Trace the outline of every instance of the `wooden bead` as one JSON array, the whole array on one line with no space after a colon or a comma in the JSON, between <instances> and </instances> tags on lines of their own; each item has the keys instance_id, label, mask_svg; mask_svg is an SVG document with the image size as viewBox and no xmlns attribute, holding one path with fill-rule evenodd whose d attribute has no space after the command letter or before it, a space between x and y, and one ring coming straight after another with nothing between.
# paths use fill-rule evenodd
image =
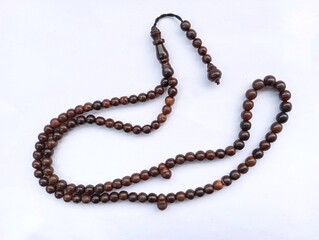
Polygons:
<instances>
[{"instance_id":1,"label":"wooden bead","mask_svg":"<svg viewBox=\"0 0 319 240\"><path fill-rule=\"evenodd\" d=\"M165 210L167 207L167 203L166 198L164 194L159 194L157 201L157 205L158 209L163 210Z\"/></svg>"},{"instance_id":2,"label":"wooden bead","mask_svg":"<svg viewBox=\"0 0 319 240\"><path fill-rule=\"evenodd\" d=\"M213 186L214 190L221 190L223 188L224 184L221 180L216 180L215 182L214 180Z\"/></svg>"}]
</instances>

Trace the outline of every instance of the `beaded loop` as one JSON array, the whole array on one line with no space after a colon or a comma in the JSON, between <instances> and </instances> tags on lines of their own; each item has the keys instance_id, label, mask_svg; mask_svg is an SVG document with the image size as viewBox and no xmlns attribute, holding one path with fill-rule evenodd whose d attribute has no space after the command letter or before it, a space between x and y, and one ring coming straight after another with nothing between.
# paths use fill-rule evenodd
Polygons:
<instances>
[{"instance_id":1,"label":"beaded loop","mask_svg":"<svg viewBox=\"0 0 319 240\"><path fill-rule=\"evenodd\" d=\"M122 201L156 203L159 210L165 210L169 203L195 199L222 189L248 172L250 168L256 165L258 159L262 158L266 151L270 149L272 143L276 141L278 134L283 130L283 124L288 121L288 114L292 109L292 104L288 101L291 97L290 91L286 89L286 84L282 81L277 81L274 76L268 75L263 80L257 79L252 84L252 88L248 89L245 94L246 100L242 103L243 111L241 115L240 131L237 138L232 145L214 150L191 152L180 154L168 159L164 162L147 170L143 170L139 173L134 173L130 176L126 176L94 185L87 185L68 183L56 175L52 166L54 150L63 136L72 129L85 124L94 124L101 127L118 130L130 134L149 134L158 129L166 122L174 104L177 91L178 80L173 77L174 71L169 62L169 54L163 44L160 31L156 26L159 20L165 17L174 17L181 21L181 29L186 32L187 39L192 40L192 44L202 58L203 63L207 64L208 79L218 84L222 73L211 62L212 58L207 52L207 48L202 45L202 41L197 36L196 31L192 29L189 21L183 20L177 15L169 13L162 15L156 19L151 31L154 45L156 49L157 58L161 64L163 78L158 86L146 93L141 93L136 95L116 97L79 105L62 113L51 120L38 137L33 154L32 166L35 170L33 175L39 179L39 185L45 188L48 193L67 202L82 203L87 204L91 202L92 204ZM266 87L278 92L281 100L280 111L275 117L276 121L270 126L270 130L259 144L259 148L254 149L251 154L233 170L229 174L207 184L203 187L165 194L126 192L119 189L159 176L165 179L170 179L172 175L172 169L187 162L221 159L232 156L245 147L245 143L250 137L252 110L254 106L253 100L257 97L257 93ZM109 118L87 114L93 110L97 111L123 105L135 104L152 100L164 94L168 92L162 110L154 121L143 126L127 123Z\"/></svg>"}]
</instances>

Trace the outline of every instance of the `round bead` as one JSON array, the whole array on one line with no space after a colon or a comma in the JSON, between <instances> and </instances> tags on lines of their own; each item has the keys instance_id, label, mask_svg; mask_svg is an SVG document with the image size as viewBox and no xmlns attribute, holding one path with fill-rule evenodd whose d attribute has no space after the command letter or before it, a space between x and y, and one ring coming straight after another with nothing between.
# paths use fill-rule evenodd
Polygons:
<instances>
[{"instance_id":1,"label":"round bead","mask_svg":"<svg viewBox=\"0 0 319 240\"><path fill-rule=\"evenodd\" d=\"M148 200L150 203L154 203L157 202L157 195L154 193L149 193L148 196Z\"/></svg>"},{"instance_id":2,"label":"round bead","mask_svg":"<svg viewBox=\"0 0 319 240\"><path fill-rule=\"evenodd\" d=\"M206 55L207 53L207 48L204 46L200 46L202 47L198 48L198 54L202 56Z\"/></svg>"},{"instance_id":3,"label":"round bead","mask_svg":"<svg viewBox=\"0 0 319 240\"><path fill-rule=\"evenodd\" d=\"M138 99L136 95L131 95L129 98L129 102L132 104L134 104L138 102Z\"/></svg>"},{"instance_id":4,"label":"round bead","mask_svg":"<svg viewBox=\"0 0 319 240\"><path fill-rule=\"evenodd\" d=\"M276 122L272 124L271 127L271 131L275 133L280 133L281 132L283 128L282 124L281 124L277 122Z\"/></svg>"},{"instance_id":5,"label":"round bead","mask_svg":"<svg viewBox=\"0 0 319 240\"><path fill-rule=\"evenodd\" d=\"M186 197L184 192L180 191L176 193L176 200L180 202L184 201Z\"/></svg>"},{"instance_id":6,"label":"round bead","mask_svg":"<svg viewBox=\"0 0 319 240\"><path fill-rule=\"evenodd\" d=\"M119 189L123 186L122 185L121 179L115 179L114 181L113 179L112 186L114 189Z\"/></svg>"},{"instance_id":7,"label":"round bead","mask_svg":"<svg viewBox=\"0 0 319 240\"><path fill-rule=\"evenodd\" d=\"M86 116L86 122L90 124L94 123L95 121L95 116L93 115L90 115Z\"/></svg>"},{"instance_id":8,"label":"round bead","mask_svg":"<svg viewBox=\"0 0 319 240\"><path fill-rule=\"evenodd\" d=\"M269 142L265 140L264 140L260 142L259 146L262 151L266 151L270 149L271 146Z\"/></svg>"},{"instance_id":9,"label":"round bead","mask_svg":"<svg viewBox=\"0 0 319 240\"><path fill-rule=\"evenodd\" d=\"M105 124L105 119L102 117L100 116L95 119L96 124L100 126Z\"/></svg>"},{"instance_id":10,"label":"round bead","mask_svg":"<svg viewBox=\"0 0 319 240\"><path fill-rule=\"evenodd\" d=\"M123 128L123 123L120 121L116 121L114 124L114 128L117 130L122 130Z\"/></svg>"},{"instance_id":11,"label":"round bead","mask_svg":"<svg viewBox=\"0 0 319 240\"><path fill-rule=\"evenodd\" d=\"M100 101L94 101L92 105L92 108L95 110L100 110L102 107L102 102Z\"/></svg>"},{"instance_id":12,"label":"round bead","mask_svg":"<svg viewBox=\"0 0 319 240\"><path fill-rule=\"evenodd\" d=\"M205 54L202 58L203 63L207 64L211 62L212 60L210 55L209 54Z\"/></svg>"},{"instance_id":13,"label":"round bead","mask_svg":"<svg viewBox=\"0 0 319 240\"><path fill-rule=\"evenodd\" d=\"M241 140L239 139L235 141L233 145L234 145L235 149L240 150L241 150L245 147L245 143Z\"/></svg>"},{"instance_id":14,"label":"round bead","mask_svg":"<svg viewBox=\"0 0 319 240\"><path fill-rule=\"evenodd\" d=\"M95 204L99 203L100 201L100 196L96 194L92 196L91 197L91 202Z\"/></svg>"},{"instance_id":15,"label":"round bead","mask_svg":"<svg viewBox=\"0 0 319 240\"><path fill-rule=\"evenodd\" d=\"M257 148L253 150L252 154L254 158L258 159L262 158L264 154L262 150L258 148Z\"/></svg>"},{"instance_id":16,"label":"round bead","mask_svg":"<svg viewBox=\"0 0 319 240\"><path fill-rule=\"evenodd\" d=\"M251 129L251 123L248 121L242 121L240 125L240 127L243 131L247 131Z\"/></svg>"},{"instance_id":17,"label":"round bead","mask_svg":"<svg viewBox=\"0 0 319 240\"><path fill-rule=\"evenodd\" d=\"M103 103L101 104L103 108L107 108L111 107L111 101L109 99L105 99L101 102Z\"/></svg>"},{"instance_id":18,"label":"round bead","mask_svg":"<svg viewBox=\"0 0 319 240\"><path fill-rule=\"evenodd\" d=\"M191 25L189 21L185 20L181 22L180 26L183 31L188 31L190 29Z\"/></svg>"},{"instance_id":19,"label":"round bead","mask_svg":"<svg viewBox=\"0 0 319 240\"><path fill-rule=\"evenodd\" d=\"M185 154L185 158L186 160L191 162L192 161L196 159L196 157L194 153L193 152L189 152Z\"/></svg>"},{"instance_id":20,"label":"round bead","mask_svg":"<svg viewBox=\"0 0 319 240\"><path fill-rule=\"evenodd\" d=\"M214 188L212 184L206 184L204 187L204 191L206 194L210 194L214 192Z\"/></svg>"},{"instance_id":21,"label":"round bead","mask_svg":"<svg viewBox=\"0 0 319 240\"><path fill-rule=\"evenodd\" d=\"M220 159L224 158L225 156L225 151L222 149L217 149L215 152L216 157Z\"/></svg>"},{"instance_id":22,"label":"round bead","mask_svg":"<svg viewBox=\"0 0 319 240\"><path fill-rule=\"evenodd\" d=\"M252 167L255 166L256 162L256 159L252 156L248 156L250 157L247 157L245 161L245 165L248 167Z\"/></svg>"},{"instance_id":23,"label":"round bead","mask_svg":"<svg viewBox=\"0 0 319 240\"><path fill-rule=\"evenodd\" d=\"M258 79L254 81L252 85L253 89L256 90L262 90L260 89L264 88L265 84L264 86L264 81L260 80L262 79Z\"/></svg>"},{"instance_id":24,"label":"round bead","mask_svg":"<svg viewBox=\"0 0 319 240\"><path fill-rule=\"evenodd\" d=\"M268 132L265 137L266 141L270 143L275 142L277 138L277 137L276 133L272 132Z\"/></svg>"},{"instance_id":25,"label":"round bead","mask_svg":"<svg viewBox=\"0 0 319 240\"><path fill-rule=\"evenodd\" d=\"M249 169L246 165L245 163L240 163L237 168L239 172L239 173L243 174L247 173Z\"/></svg>"},{"instance_id":26,"label":"round bead","mask_svg":"<svg viewBox=\"0 0 319 240\"><path fill-rule=\"evenodd\" d=\"M217 180L213 182L213 186L214 190L221 190L223 188L224 184L221 180Z\"/></svg>"},{"instance_id":27,"label":"round bead","mask_svg":"<svg viewBox=\"0 0 319 240\"><path fill-rule=\"evenodd\" d=\"M202 197L205 193L205 192L204 188L201 187L197 187L195 190L195 195L198 197Z\"/></svg>"},{"instance_id":28,"label":"round bead","mask_svg":"<svg viewBox=\"0 0 319 240\"><path fill-rule=\"evenodd\" d=\"M292 104L289 102L282 102L280 105L280 110L284 112L290 112L292 109Z\"/></svg>"},{"instance_id":29,"label":"round bead","mask_svg":"<svg viewBox=\"0 0 319 240\"><path fill-rule=\"evenodd\" d=\"M140 175L137 173L135 173L131 175L131 181L132 183L136 183L140 182Z\"/></svg>"},{"instance_id":30,"label":"round bead","mask_svg":"<svg viewBox=\"0 0 319 240\"><path fill-rule=\"evenodd\" d=\"M143 102L147 101L147 95L144 93L140 93L138 96L138 101Z\"/></svg>"},{"instance_id":31,"label":"round bead","mask_svg":"<svg viewBox=\"0 0 319 240\"><path fill-rule=\"evenodd\" d=\"M205 154L205 158L209 160L213 160L215 157L215 152L212 150L207 150Z\"/></svg>"},{"instance_id":32,"label":"round bead","mask_svg":"<svg viewBox=\"0 0 319 240\"><path fill-rule=\"evenodd\" d=\"M170 87L168 90L168 95L171 97L175 97L176 96L178 91L177 90L175 87Z\"/></svg>"},{"instance_id":33,"label":"round bead","mask_svg":"<svg viewBox=\"0 0 319 240\"><path fill-rule=\"evenodd\" d=\"M112 191L113 189L113 187L112 182L108 181L109 182L104 183L104 190L107 191Z\"/></svg>"},{"instance_id":34,"label":"round bead","mask_svg":"<svg viewBox=\"0 0 319 240\"><path fill-rule=\"evenodd\" d=\"M252 117L252 113L249 111L243 111L241 115L241 116L244 121L249 121Z\"/></svg>"},{"instance_id":35,"label":"round bead","mask_svg":"<svg viewBox=\"0 0 319 240\"><path fill-rule=\"evenodd\" d=\"M180 154L175 157L175 162L178 164L183 164L185 162L185 158L184 155Z\"/></svg>"},{"instance_id":36,"label":"round bead","mask_svg":"<svg viewBox=\"0 0 319 240\"><path fill-rule=\"evenodd\" d=\"M199 48L202 44L202 40L198 38L195 38L192 43L192 44L195 48Z\"/></svg>"},{"instance_id":37,"label":"round bead","mask_svg":"<svg viewBox=\"0 0 319 240\"><path fill-rule=\"evenodd\" d=\"M196 31L192 29L189 29L186 33L187 38L191 40L195 39L197 35Z\"/></svg>"},{"instance_id":38,"label":"round bead","mask_svg":"<svg viewBox=\"0 0 319 240\"><path fill-rule=\"evenodd\" d=\"M250 100L245 100L243 103L243 107L245 111L250 111L254 106L254 102Z\"/></svg>"},{"instance_id":39,"label":"round bead","mask_svg":"<svg viewBox=\"0 0 319 240\"><path fill-rule=\"evenodd\" d=\"M245 141L247 141L250 137L250 133L247 131L240 131L238 136L240 140Z\"/></svg>"},{"instance_id":40,"label":"round bead","mask_svg":"<svg viewBox=\"0 0 319 240\"><path fill-rule=\"evenodd\" d=\"M185 194L186 198L191 200L195 198L195 191L191 189L190 189L186 191Z\"/></svg>"},{"instance_id":41,"label":"round bead","mask_svg":"<svg viewBox=\"0 0 319 240\"><path fill-rule=\"evenodd\" d=\"M62 191L57 191L55 192L55 196L57 199L61 199L64 195Z\"/></svg>"},{"instance_id":42,"label":"round bead","mask_svg":"<svg viewBox=\"0 0 319 240\"><path fill-rule=\"evenodd\" d=\"M226 175L221 178L221 179L225 186L227 186L231 185L232 181L233 180L229 177L231 176Z\"/></svg>"},{"instance_id":43,"label":"round bead","mask_svg":"<svg viewBox=\"0 0 319 240\"><path fill-rule=\"evenodd\" d=\"M173 105L175 101L173 97L166 97L165 100L165 104L168 106L172 106Z\"/></svg>"},{"instance_id":44,"label":"round bead","mask_svg":"<svg viewBox=\"0 0 319 240\"><path fill-rule=\"evenodd\" d=\"M107 193L103 193L100 198L101 202L105 203L109 201L110 197L111 196Z\"/></svg>"},{"instance_id":45,"label":"round bead","mask_svg":"<svg viewBox=\"0 0 319 240\"><path fill-rule=\"evenodd\" d=\"M91 200L90 196L86 195L83 195L81 198L82 203L85 203L86 204L90 202Z\"/></svg>"},{"instance_id":46,"label":"round bead","mask_svg":"<svg viewBox=\"0 0 319 240\"><path fill-rule=\"evenodd\" d=\"M150 176L149 177L149 172L146 170L142 170L140 174L140 178L145 181L148 180Z\"/></svg>"},{"instance_id":47,"label":"round bead","mask_svg":"<svg viewBox=\"0 0 319 240\"><path fill-rule=\"evenodd\" d=\"M285 90L286 88L286 84L282 81L277 81L274 86L279 92L281 92Z\"/></svg>"},{"instance_id":48,"label":"round bead","mask_svg":"<svg viewBox=\"0 0 319 240\"><path fill-rule=\"evenodd\" d=\"M127 96L122 96L120 99L120 104L122 105L126 105L130 102L129 101Z\"/></svg>"},{"instance_id":49,"label":"round bead","mask_svg":"<svg viewBox=\"0 0 319 240\"><path fill-rule=\"evenodd\" d=\"M201 161L205 159L205 152L200 150L196 152L195 156L197 160Z\"/></svg>"},{"instance_id":50,"label":"round bead","mask_svg":"<svg viewBox=\"0 0 319 240\"><path fill-rule=\"evenodd\" d=\"M103 184L99 183L101 184L97 184L94 188L96 193L99 193L97 194L103 193L104 189L104 188Z\"/></svg>"},{"instance_id":51,"label":"round bead","mask_svg":"<svg viewBox=\"0 0 319 240\"><path fill-rule=\"evenodd\" d=\"M226 155L231 156L235 155L236 151L236 149L232 146L228 146L227 148L226 146L225 153Z\"/></svg>"},{"instance_id":52,"label":"round bead","mask_svg":"<svg viewBox=\"0 0 319 240\"><path fill-rule=\"evenodd\" d=\"M137 125L135 125L132 130L133 133L135 134L139 134L143 131L142 130L141 126Z\"/></svg>"},{"instance_id":53,"label":"round bead","mask_svg":"<svg viewBox=\"0 0 319 240\"><path fill-rule=\"evenodd\" d=\"M256 90L252 89L248 89L250 90L247 90L245 95L248 100L252 100L256 98L257 97L257 93Z\"/></svg>"},{"instance_id":54,"label":"round bead","mask_svg":"<svg viewBox=\"0 0 319 240\"><path fill-rule=\"evenodd\" d=\"M146 202L147 200L147 194L143 192L142 192L138 194L138 201L142 203Z\"/></svg>"},{"instance_id":55,"label":"round bead","mask_svg":"<svg viewBox=\"0 0 319 240\"><path fill-rule=\"evenodd\" d=\"M130 202L136 202L138 200L138 196L137 193L133 192L131 192L130 194L129 192L128 199Z\"/></svg>"},{"instance_id":56,"label":"round bead","mask_svg":"<svg viewBox=\"0 0 319 240\"><path fill-rule=\"evenodd\" d=\"M109 196L110 201L113 202L117 202L119 200L119 196L117 192L112 192Z\"/></svg>"},{"instance_id":57,"label":"round bead","mask_svg":"<svg viewBox=\"0 0 319 240\"><path fill-rule=\"evenodd\" d=\"M153 177L155 177L159 175L159 171L157 167L151 167L149 171L149 175Z\"/></svg>"},{"instance_id":58,"label":"round bead","mask_svg":"<svg viewBox=\"0 0 319 240\"><path fill-rule=\"evenodd\" d=\"M152 129L150 125L144 125L142 128L143 133L145 134L149 134L150 133Z\"/></svg>"},{"instance_id":59,"label":"round bead","mask_svg":"<svg viewBox=\"0 0 319 240\"><path fill-rule=\"evenodd\" d=\"M274 76L270 75L269 75L265 77L264 80L264 84L267 86L274 86L276 82L276 78Z\"/></svg>"},{"instance_id":60,"label":"round bead","mask_svg":"<svg viewBox=\"0 0 319 240\"><path fill-rule=\"evenodd\" d=\"M232 180L236 180L240 178L240 172L239 174L238 170L232 170L229 175Z\"/></svg>"},{"instance_id":61,"label":"round bead","mask_svg":"<svg viewBox=\"0 0 319 240\"><path fill-rule=\"evenodd\" d=\"M291 98L291 94L290 91L286 90L282 91L280 94L280 96L283 102L284 100L285 102L289 100Z\"/></svg>"},{"instance_id":62,"label":"round bead","mask_svg":"<svg viewBox=\"0 0 319 240\"><path fill-rule=\"evenodd\" d=\"M288 120L288 115L284 112L280 112L282 113L279 113L276 117L277 122L282 123L286 123Z\"/></svg>"},{"instance_id":63,"label":"round bead","mask_svg":"<svg viewBox=\"0 0 319 240\"><path fill-rule=\"evenodd\" d=\"M119 98L115 97L110 100L110 104L113 106L117 106L121 103L120 102Z\"/></svg>"},{"instance_id":64,"label":"round bead","mask_svg":"<svg viewBox=\"0 0 319 240\"><path fill-rule=\"evenodd\" d=\"M166 195L166 199L168 203L172 203L175 202L176 198L174 193L170 193Z\"/></svg>"},{"instance_id":65,"label":"round bead","mask_svg":"<svg viewBox=\"0 0 319 240\"><path fill-rule=\"evenodd\" d=\"M119 193L119 199L123 201L128 199L128 192L126 191L122 191L120 192Z\"/></svg>"}]
</instances>

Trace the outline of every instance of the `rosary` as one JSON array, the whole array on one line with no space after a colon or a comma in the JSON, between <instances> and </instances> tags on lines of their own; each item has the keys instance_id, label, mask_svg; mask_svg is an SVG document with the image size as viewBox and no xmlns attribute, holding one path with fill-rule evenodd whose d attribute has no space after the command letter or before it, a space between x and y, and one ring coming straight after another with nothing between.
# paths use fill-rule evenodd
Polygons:
<instances>
[{"instance_id":1,"label":"rosary","mask_svg":"<svg viewBox=\"0 0 319 240\"><path fill-rule=\"evenodd\" d=\"M253 81L252 87L245 92L246 99L243 103L243 110L241 114L240 132L233 144L223 149L192 152L180 154L146 170L99 184L86 186L79 184L68 183L56 175L52 166L54 149L65 134L76 127L85 124L95 124L104 128L112 128L131 134L148 134L158 129L167 119L172 110L177 92L176 87L178 83L177 79L173 77L174 71L170 64L168 52L164 46L164 41L161 37L161 32L156 26L159 20L165 17L175 17L181 22L180 26L200 56L203 63L207 65L207 78L219 85L222 73L212 62L211 56L207 52L207 48L202 45L202 40L198 38L196 31L191 28L191 23L174 14L169 13L157 17L151 29L151 35L156 51L156 55L161 65L163 78L158 86L146 93L136 95L117 97L76 106L74 109L70 109L50 121L38 136L33 157L32 167L35 169L34 176L39 179L40 186L45 187L47 193L54 194L56 198L62 199L66 202L83 203L102 203L122 201L126 200L143 203L148 202L157 204L158 209L165 210L169 203L180 202L200 197L206 194L210 194L232 184L232 182L238 179L256 164L257 160L263 157L265 151L269 150L272 143L276 141L277 135L283 130L283 125L288 119L287 112L291 111L292 105L289 101L291 94L286 88L286 84L282 81L277 81L274 76L269 75L264 78ZM254 105L253 101L257 96L257 92L264 88L270 88L279 93L280 103L280 112L276 115L276 119L257 148L241 163L233 170L219 179L200 187L175 193L161 194L152 193L119 191L119 189L159 176L165 179L170 179L172 169L187 162L220 159L235 155L237 150L242 150L250 136L249 131L251 127L252 109ZM98 110L125 105L142 103L162 95L167 91L167 95L161 112L154 121L144 126L134 125L99 116L88 114L91 110Z\"/></svg>"}]
</instances>

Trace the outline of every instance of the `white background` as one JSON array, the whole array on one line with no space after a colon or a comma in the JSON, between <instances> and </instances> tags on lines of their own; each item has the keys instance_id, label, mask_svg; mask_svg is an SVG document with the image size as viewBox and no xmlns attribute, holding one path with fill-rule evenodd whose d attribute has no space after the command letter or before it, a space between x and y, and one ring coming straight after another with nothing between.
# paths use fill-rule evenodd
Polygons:
<instances>
[{"instance_id":1,"label":"white background","mask_svg":"<svg viewBox=\"0 0 319 240\"><path fill-rule=\"evenodd\" d=\"M319 239L318 147L319 87L318 71L319 57L319 4L315 1L255 1L251 0L209 1L173 1L169 0L137 1L22 1L0 0L0 116L1 120L0 155L1 162L0 239L8 240L33 239L260 239ZM195 50L179 28L179 21L167 18L159 23L179 84L179 92L171 115L161 129L146 136L135 136L95 126L84 126L73 131L61 141L54 154L54 167L59 177L78 184L99 183L146 169L180 153L225 147L234 141L239 130L241 107L245 92L253 80L272 74L285 81L292 94L293 111L277 141L253 169L230 187L203 198L169 205L166 211L159 211L155 204L144 204L125 202L95 205L66 203L48 194L38 184L31 167L34 144L44 125L60 113L85 102L138 93L152 89L159 83L161 76L149 32L155 18L165 12L173 12L190 21L212 56L214 63L224 72L220 87L212 84L206 79L206 70ZM245 149L232 158L217 161L186 164L173 170L173 176L169 181L158 178L130 187L127 191L165 193L202 186L223 176L245 159L264 136L278 111L279 99L272 91L263 91L256 100L251 137ZM148 103L103 111L101 115L136 124L150 123L160 111L163 102L161 98Z\"/></svg>"}]
</instances>

